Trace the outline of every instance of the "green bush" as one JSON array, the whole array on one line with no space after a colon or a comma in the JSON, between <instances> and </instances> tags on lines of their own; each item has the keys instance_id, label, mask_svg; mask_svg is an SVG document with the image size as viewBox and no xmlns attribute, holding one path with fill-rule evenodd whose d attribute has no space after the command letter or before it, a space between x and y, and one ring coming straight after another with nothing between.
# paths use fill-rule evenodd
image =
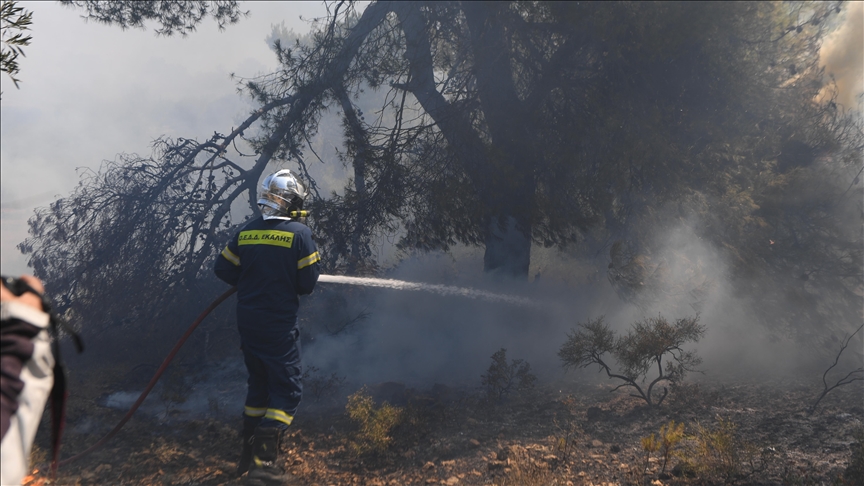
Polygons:
<instances>
[{"instance_id":1,"label":"green bush","mask_svg":"<svg viewBox=\"0 0 864 486\"><path fill-rule=\"evenodd\" d=\"M696 423L696 434L689 437L691 445L686 451L679 455L682 459L681 468L685 473L691 474L708 481L720 481L727 484L747 478L765 468L765 458L761 455L756 446L742 439L734 422L717 417L717 426L709 428Z\"/></svg>"},{"instance_id":2,"label":"green bush","mask_svg":"<svg viewBox=\"0 0 864 486\"><path fill-rule=\"evenodd\" d=\"M662 459L661 473L665 473L668 464L671 458L676 454L675 450L684 437L684 423L677 424L672 419L670 422L662 426L659 433L659 437L655 437L653 433L649 436L641 439L642 446L646 453L645 470L647 470L651 454L659 451Z\"/></svg>"},{"instance_id":3,"label":"green bush","mask_svg":"<svg viewBox=\"0 0 864 486\"><path fill-rule=\"evenodd\" d=\"M404 420L404 410L400 407L395 407L386 402L377 407L365 386L355 393L349 396L346 411L349 417L358 427L350 444L352 450L358 455L380 454L386 452L392 440L391 431Z\"/></svg>"}]
</instances>

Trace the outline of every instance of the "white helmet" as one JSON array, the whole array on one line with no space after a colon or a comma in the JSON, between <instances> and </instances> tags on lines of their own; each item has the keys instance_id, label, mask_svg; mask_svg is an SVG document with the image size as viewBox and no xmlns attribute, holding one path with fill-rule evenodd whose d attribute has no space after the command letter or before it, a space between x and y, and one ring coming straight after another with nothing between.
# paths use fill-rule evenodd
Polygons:
<instances>
[{"instance_id":1,"label":"white helmet","mask_svg":"<svg viewBox=\"0 0 864 486\"><path fill-rule=\"evenodd\" d=\"M297 176L287 169L282 169L268 176L263 180L259 192L258 204L264 219L293 219L290 215L290 211L298 211L302 209L307 193L306 187Z\"/></svg>"}]
</instances>

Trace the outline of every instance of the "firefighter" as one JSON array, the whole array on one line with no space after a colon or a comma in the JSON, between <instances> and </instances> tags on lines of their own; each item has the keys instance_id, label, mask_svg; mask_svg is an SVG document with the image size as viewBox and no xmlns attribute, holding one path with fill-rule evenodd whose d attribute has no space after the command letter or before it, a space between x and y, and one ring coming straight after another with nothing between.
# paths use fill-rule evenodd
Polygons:
<instances>
[{"instance_id":1,"label":"firefighter","mask_svg":"<svg viewBox=\"0 0 864 486\"><path fill-rule=\"evenodd\" d=\"M312 293L319 276L319 254L309 228L299 221L307 192L303 183L288 169L277 171L264 179L259 191L258 205L262 214L245 225L232 239L217 259L214 270L218 277L229 284L237 287L237 320L244 360L249 374L242 433L243 446L238 469L239 476L248 470L247 483L254 485L282 484L289 478L280 465L279 450L282 435L292 421L301 399L301 354L297 314L299 306L298 296Z\"/></svg>"}]
</instances>

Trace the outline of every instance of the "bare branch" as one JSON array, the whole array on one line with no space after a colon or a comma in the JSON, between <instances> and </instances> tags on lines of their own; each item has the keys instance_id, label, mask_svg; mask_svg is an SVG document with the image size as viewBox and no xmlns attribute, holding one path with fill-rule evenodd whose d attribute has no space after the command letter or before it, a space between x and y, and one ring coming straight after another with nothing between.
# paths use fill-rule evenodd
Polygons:
<instances>
[{"instance_id":1,"label":"bare branch","mask_svg":"<svg viewBox=\"0 0 864 486\"><path fill-rule=\"evenodd\" d=\"M822 376L823 386L823 390L812 405L808 408L808 415L812 415L820 402L829 392L839 387L858 381L864 381L864 367L860 367L848 373L843 377L838 380L831 386L828 385L827 376L830 371L838 365L840 358L842 354L848 346L853 337L864 328L864 323L844 340L839 351L835 357L834 362L825 371Z\"/></svg>"}]
</instances>

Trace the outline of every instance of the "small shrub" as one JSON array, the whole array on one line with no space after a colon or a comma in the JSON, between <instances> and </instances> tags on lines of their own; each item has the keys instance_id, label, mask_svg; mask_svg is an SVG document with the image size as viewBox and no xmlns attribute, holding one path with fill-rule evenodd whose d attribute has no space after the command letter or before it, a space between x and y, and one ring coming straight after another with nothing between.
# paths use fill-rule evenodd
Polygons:
<instances>
[{"instance_id":1,"label":"small shrub","mask_svg":"<svg viewBox=\"0 0 864 486\"><path fill-rule=\"evenodd\" d=\"M656 438L654 432L649 436L641 439L641 443L642 447L646 454L645 457L645 461L643 471L647 473L650 461L651 455L659 450L660 446L660 442Z\"/></svg>"},{"instance_id":2,"label":"small shrub","mask_svg":"<svg viewBox=\"0 0 864 486\"><path fill-rule=\"evenodd\" d=\"M696 434L690 438L693 446L686 452L681 454L683 470L704 479L711 480L718 479L727 484L750 476L764 467L764 460L755 446L742 440L737 431L737 426L734 422L717 417L717 427L710 429L696 422Z\"/></svg>"},{"instance_id":3,"label":"small shrub","mask_svg":"<svg viewBox=\"0 0 864 486\"><path fill-rule=\"evenodd\" d=\"M530 364L521 359L512 360L508 365L506 354L506 349L502 348L491 356L492 362L486 373L481 376L481 383L486 390L487 398L497 402L502 400L514 391L523 391L534 387L537 379L530 371Z\"/></svg>"},{"instance_id":4,"label":"small shrub","mask_svg":"<svg viewBox=\"0 0 864 486\"><path fill-rule=\"evenodd\" d=\"M386 402L376 407L368 390L365 386L357 392L349 396L346 411L351 420L357 424L358 429L349 445L357 455L382 454L387 450L392 440L391 431L403 421L404 413L403 408L393 406Z\"/></svg>"},{"instance_id":5,"label":"small shrub","mask_svg":"<svg viewBox=\"0 0 864 486\"><path fill-rule=\"evenodd\" d=\"M684 423L675 424L674 419L667 424L660 427L660 451L663 462L662 461L661 473L664 473L669 462L673 454L674 450L684 437Z\"/></svg>"},{"instance_id":6,"label":"small shrub","mask_svg":"<svg viewBox=\"0 0 864 486\"><path fill-rule=\"evenodd\" d=\"M670 460L673 456L676 448L684 438L684 423L676 424L673 420L668 423L661 426L658 437L653 433L649 436L641 439L641 443L646 455L644 471L648 470L650 455L659 451L662 461L660 474L666 473L665 472Z\"/></svg>"},{"instance_id":7,"label":"small shrub","mask_svg":"<svg viewBox=\"0 0 864 486\"><path fill-rule=\"evenodd\" d=\"M636 322L627 334L616 339L615 334L604 321L602 317L577 326L578 330L571 332L567 340L558 353L565 367L583 368L595 363L611 378L622 380L622 384L614 389L630 386L639 394L630 394L644 400L649 406L660 405L669 391L664 386L663 393L656 400L652 394L655 386L661 383L675 384L680 382L688 372L694 371L702 360L693 352L682 350L684 343L697 342L704 335L705 327L699 324L699 315L676 320L673 325L661 316ZM610 353L623 369L615 374L604 357ZM657 375L644 389L645 381L652 370L656 370Z\"/></svg>"},{"instance_id":8,"label":"small shrub","mask_svg":"<svg viewBox=\"0 0 864 486\"><path fill-rule=\"evenodd\" d=\"M557 433L551 437L552 441L552 445L558 457L560 463L566 463L576 447L576 438L582 432L578 422L576 419L578 404L571 395L561 401L567 409L567 416L559 419L557 416L553 421Z\"/></svg>"}]
</instances>

